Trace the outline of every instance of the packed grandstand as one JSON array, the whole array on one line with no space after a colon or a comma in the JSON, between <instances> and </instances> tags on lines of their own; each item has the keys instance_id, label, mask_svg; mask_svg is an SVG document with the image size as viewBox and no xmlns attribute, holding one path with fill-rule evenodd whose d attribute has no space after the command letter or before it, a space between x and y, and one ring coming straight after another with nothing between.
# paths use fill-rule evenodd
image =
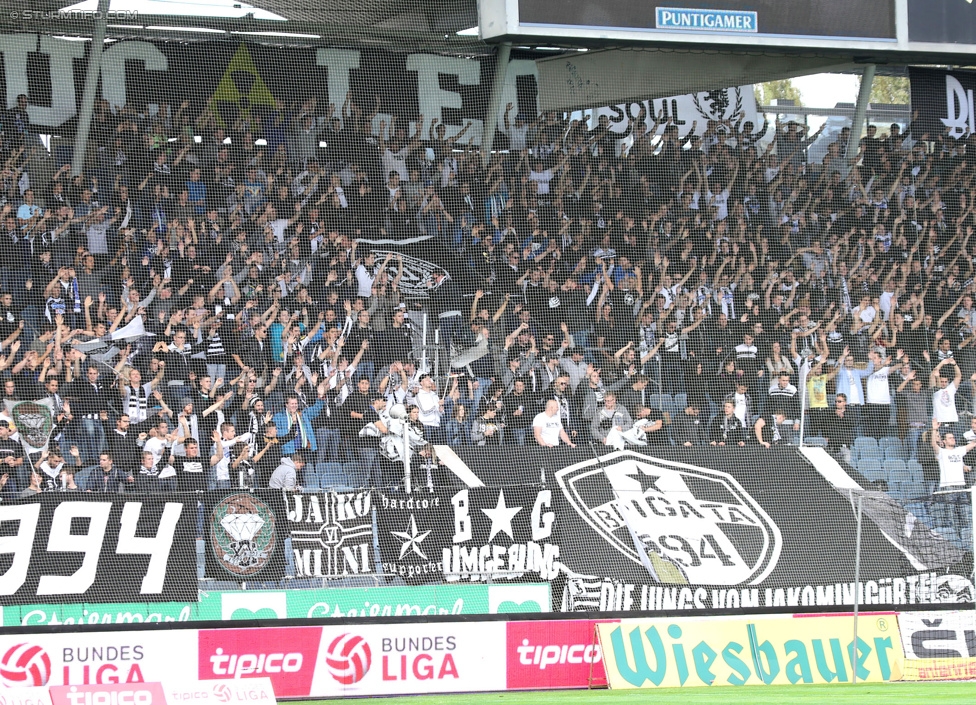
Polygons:
<instances>
[{"instance_id":1,"label":"packed grandstand","mask_svg":"<svg viewBox=\"0 0 976 705\"><path fill-rule=\"evenodd\" d=\"M412 429L414 445L483 446L578 443L720 446L799 444L800 433L827 447L867 481L916 499L969 480L968 467L937 459L941 447L976 442L976 312L973 301L973 172L963 139L872 125L851 156L845 130L816 164L807 159L811 137L796 123L754 125L738 115L682 137L665 116L637 115L624 133L552 113L536 117L504 111L508 145L486 164L460 131L447 140L437 120L381 122L378 137L369 129L377 104L321 105L314 99L217 125L214 112L191 116L184 105L164 103L153 117L141 106L97 105L92 134L98 155L81 176L69 177L67 164L46 180L31 173L27 158L42 147L30 126L23 98L5 117L1 334L6 401L50 399L55 423L49 452L25 462L19 439L4 430L5 498L68 490L157 492L222 488L394 486L399 480L379 462L392 419ZM437 266L397 252L399 243L420 243Z\"/></svg>"}]
</instances>

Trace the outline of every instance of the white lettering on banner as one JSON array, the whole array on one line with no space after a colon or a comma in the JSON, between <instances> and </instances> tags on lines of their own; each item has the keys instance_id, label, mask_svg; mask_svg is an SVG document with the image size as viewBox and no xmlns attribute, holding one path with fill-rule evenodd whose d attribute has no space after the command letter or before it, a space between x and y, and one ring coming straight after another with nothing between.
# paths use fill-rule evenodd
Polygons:
<instances>
[{"instance_id":1,"label":"white lettering on banner","mask_svg":"<svg viewBox=\"0 0 976 705\"><path fill-rule=\"evenodd\" d=\"M784 588L717 588L668 586L627 583L606 579L599 586L599 611L623 611L726 610L790 607L805 607L809 608L850 605L855 603L854 582L816 585L800 585ZM973 585L968 579L957 576L942 576L935 573L924 573L919 575L863 581L859 583L857 598L861 605L894 607L921 604L947 604L972 603ZM577 581L582 589L586 589L581 581Z\"/></svg>"},{"instance_id":2,"label":"white lettering on banner","mask_svg":"<svg viewBox=\"0 0 976 705\"><path fill-rule=\"evenodd\" d=\"M36 53L46 55L49 64L50 106L28 105L28 115L33 126L57 127L78 114L78 93L75 80L74 62L84 60L85 44L33 33L0 34L0 51L3 55L3 73L6 90L6 107L13 107L19 94L31 95L28 72L28 55ZM459 84L466 86L481 86L481 64L480 60L427 54L411 54L406 59L406 70L417 72L419 111L427 122L423 127L425 131L433 117L444 123L443 108L461 109L463 100L459 94L440 88L439 76L444 73L456 76ZM165 73L170 69L167 57L156 45L142 41L122 41L105 48L101 64L102 96L116 109L129 102L126 87L126 61L141 61L147 71ZM350 89L350 72L360 68L361 51L324 48L316 51L315 64L325 69L329 101L337 106L342 105ZM512 61L508 69L505 98L499 113L500 121L506 102L517 103L516 80L518 76L537 76L533 61ZM478 145L482 141L483 121L471 118L472 125L466 134ZM447 138L456 134L466 121L458 125L447 125ZM384 118L390 125L391 115Z\"/></svg>"},{"instance_id":3,"label":"white lettering on banner","mask_svg":"<svg viewBox=\"0 0 976 705\"><path fill-rule=\"evenodd\" d=\"M0 507L0 522L16 522L18 526L17 534L0 537L0 555L13 554L11 565L0 578L0 595L11 595L19 590L27 578L33 547L34 538L40 514L41 504L8 505Z\"/></svg>"},{"instance_id":4,"label":"white lettering on banner","mask_svg":"<svg viewBox=\"0 0 976 705\"><path fill-rule=\"evenodd\" d=\"M472 539L472 530L471 521L469 513L469 495L468 490L462 490L453 496L451 500L454 510L454 535L452 539L452 543L460 543Z\"/></svg>"},{"instance_id":5,"label":"white lettering on banner","mask_svg":"<svg viewBox=\"0 0 976 705\"><path fill-rule=\"evenodd\" d=\"M37 590L38 595L76 594L86 592L94 583L106 528L112 507L111 503L66 502L59 505L54 513L49 532L47 552L84 553L84 558L81 565L74 574L67 576L41 576ZM72 534L72 520L89 518L88 531L84 534Z\"/></svg>"},{"instance_id":6,"label":"white lettering on banner","mask_svg":"<svg viewBox=\"0 0 976 705\"><path fill-rule=\"evenodd\" d=\"M442 548L442 567L447 581L453 582L461 580L482 581L503 579L510 580L517 579L527 572L538 573L542 580L550 580L559 575L555 560L559 558L559 546L535 541L550 537L555 519L553 511L543 512L543 508L551 506L552 495L550 490L543 490L537 493L530 516L531 534L534 540L527 543L513 543L508 547L495 544L468 546L458 545ZM491 520L489 542L504 535L513 538L513 520L523 508L505 506L504 491L500 491L498 505L493 509L478 509ZM469 490L461 490L452 497L454 512L454 545L473 539L473 533Z\"/></svg>"},{"instance_id":7,"label":"white lettering on banner","mask_svg":"<svg viewBox=\"0 0 976 705\"><path fill-rule=\"evenodd\" d=\"M145 614L137 612L100 612L94 609L84 609L79 617L68 616L63 618L56 609L49 612L43 609L34 609L27 612L21 620L21 626L45 624L54 626L80 624L94 625L120 623L124 624L143 623L184 622L191 621L191 609L189 605L184 605L177 616L165 615L161 612L149 612Z\"/></svg>"},{"instance_id":8,"label":"white lettering on banner","mask_svg":"<svg viewBox=\"0 0 976 705\"><path fill-rule=\"evenodd\" d=\"M552 527L555 521L555 513L551 511L542 512L543 508L551 507L552 501L552 495L551 490L544 490L539 492L534 503L531 515L532 541L538 541L550 537L552 533Z\"/></svg>"},{"instance_id":9,"label":"white lettering on banner","mask_svg":"<svg viewBox=\"0 0 976 705\"><path fill-rule=\"evenodd\" d=\"M510 124L514 124L515 119L520 113L535 116L537 105L524 106L519 103L517 85L519 76L532 77L538 85L538 69L535 61L527 60L511 60L508 65L505 82L502 90L497 119L497 128L504 131L504 118L508 103L513 104L513 109L509 115Z\"/></svg>"},{"instance_id":10,"label":"white lettering on banner","mask_svg":"<svg viewBox=\"0 0 976 705\"><path fill-rule=\"evenodd\" d=\"M27 67L27 59L29 52L47 55L50 69L51 103L50 108L28 104L28 114L32 123L43 125L59 125L76 114L76 96L74 78L73 61L84 57L84 43L52 38L46 35L24 34L0 34L0 50L3 54L4 74L6 86L6 99L8 108L16 105L17 96L21 94L30 95Z\"/></svg>"},{"instance_id":11,"label":"white lettering on banner","mask_svg":"<svg viewBox=\"0 0 976 705\"><path fill-rule=\"evenodd\" d=\"M586 663L593 664L602 662L602 653L598 644L550 645L531 645L529 639L525 638L520 646L516 647L519 657L519 661L523 666L536 665L541 670L545 670L548 666L558 664L579 664Z\"/></svg>"},{"instance_id":12,"label":"white lettering on banner","mask_svg":"<svg viewBox=\"0 0 976 705\"><path fill-rule=\"evenodd\" d=\"M303 654L296 652L287 653L255 654L233 654L225 655L222 648L217 648L215 654L210 657L213 675L228 675L238 678L254 674L271 673L296 673L300 671L303 663Z\"/></svg>"},{"instance_id":13,"label":"white lettering on banner","mask_svg":"<svg viewBox=\"0 0 976 705\"><path fill-rule=\"evenodd\" d=\"M331 618L352 617L422 616L451 614L456 615L464 613L464 602L463 598L457 598L450 610L438 606L434 604L422 605L410 603L386 604L364 602L362 609L350 608L344 613L337 602L333 607L327 602L316 602L308 609L307 618L327 617Z\"/></svg>"},{"instance_id":14,"label":"white lettering on banner","mask_svg":"<svg viewBox=\"0 0 976 705\"><path fill-rule=\"evenodd\" d=\"M702 136L707 128L709 121L739 120L739 114L743 114L742 120L753 123L754 134L762 128L762 118L757 112L752 85L717 90L621 104L616 106L594 109L595 119L606 115L610 120L610 131L619 133L624 132L629 124L627 118L636 119L642 106L645 111L645 127L655 134L661 134L669 120L678 128L680 137L684 137L692 133ZM737 135L733 133L727 136L734 139Z\"/></svg>"},{"instance_id":15,"label":"white lettering on banner","mask_svg":"<svg viewBox=\"0 0 976 705\"><path fill-rule=\"evenodd\" d=\"M359 68L360 62L360 52L355 50L331 49L321 48L316 51L316 64L325 67L327 71L327 81L329 101L336 106L343 105L350 90L350 71Z\"/></svg>"},{"instance_id":16,"label":"white lettering on banner","mask_svg":"<svg viewBox=\"0 0 976 705\"><path fill-rule=\"evenodd\" d=\"M955 139L976 132L976 118L974 104L974 93L972 89L966 90L957 78L950 74L946 74L946 117L940 120L949 130L948 134Z\"/></svg>"},{"instance_id":17,"label":"white lettering on banner","mask_svg":"<svg viewBox=\"0 0 976 705\"><path fill-rule=\"evenodd\" d=\"M758 31L758 14L754 12L714 11L697 9L657 8L656 19L656 29L699 30L708 30L746 32L754 33Z\"/></svg>"},{"instance_id":18,"label":"white lettering on banner","mask_svg":"<svg viewBox=\"0 0 976 705\"><path fill-rule=\"evenodd\" d=\"M288 517L296 567L298 577L323 577L369 573L373 571L371 556L372 527L371 518L372 501L370 491L365 492L292 495L288 497Z\"/></svg>"},{"instance_id":19,"label":"white lettering on banner","mask_svg":"<svg viewBox=\"0 0 976 705\"><path fill-rule=\"evenodd\" d=\"M82 595L95 583L109 517L113 507L113 502L62 502L53 512L46 549L50 553L71 553L84 555L81 566L71 576L41 575L38 582L37 595ZM122 508L121 526L115 553L151 556L141 584L142 594L157 594L163 591L167 566L176 529L183 507L182 503L166 503L154 537L139 537L135 535L142 509L142 502L126 502ZM22 587L27 577L41 506L37 504L0 507L0 522L18 522L18 534L0 538L0 554L14 553L10 569L0 579L0 595L12 595ZM86 534L72 534L73 519L89 519Z\"/></svg>"},{"instance_id":20,"label":"white lettering on banner","mask_svg":"<svg viewBox=\"0 0 976 705\"><path fill-rule=\"evenodd\" d=\"M429 124L435 117L439 123L443 123L442 108L460 109L463 105L460 94L440 89L439 74L447 74L456 76L460 85L480 85L481 64L477 61L461 58L424 54L410 54L406 60L406 69L418 73L418 92L419 112ZM483 131L483 121L471 119L472 126L466 134L476 144L481 142ZM463 126L447 125L445 137L453 137Z\"/></svg>"},{"instance_id":21,"label":"white lettering on banner","mask_svg":"<svg viewBox=\"0 0 976 705\"><path fill-rule=\"evenodd\" d=\"M157 594L163 591L168 560L179 520L183 509L183 503L166 502L155 536L149 537L137 537L136 532L142 507L141 502L127 502L122 510L120 533L116 549L116 554L150 555L150 560L141 584L141 594Z\"/></svg>"}]
</instances>

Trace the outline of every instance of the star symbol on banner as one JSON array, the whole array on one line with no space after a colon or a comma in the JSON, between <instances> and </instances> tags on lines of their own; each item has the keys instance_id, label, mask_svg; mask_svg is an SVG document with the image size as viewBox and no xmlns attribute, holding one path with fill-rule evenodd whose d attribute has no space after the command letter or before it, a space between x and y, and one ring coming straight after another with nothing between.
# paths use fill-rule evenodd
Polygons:
<instances>
[{"instance_id":1,"label":"star symbol on banner","mask_svg":"<svg viewBox=\"0 0 976 705\"><path fill-rule=\"evenodd\" d=\"M423 559L428 559L421 549L420 545L432 531L418 532L415 516L411 513L409 523L406 529L402 532L389 532L395 537L403 541L400 551L399 559L403 559L407 552L411 551Z\"/></svg>"},{"instance_id":2,"label":"star symbol on banner","mask_svg":"<svg viewBox=\"0 0 976 705\"><path fill-rule=\"evenodd\" d=\"M642 494L647 495L649 491L653 491L658 494L666 494L661 488L656 485L657 481L661 479L661 474L652 474L638 473L637 478L636 478L640 484Z\"/></svg>"},{"instance_id":3,"label":"star symbol on banner","mask_svg":"<svg viewBox=\"0 0 976 705\"><path fill-rule=\"evenodd\" d=\"M507 507L505 502L504 491L501 489L495 509L481 509L482 512L491 519L491 529L488 541L491 542L496 535L500 532L507 534L509 538L514 540L511 523L516 514L523 509L521 506L515 507Z\"/></svg>"}]
</instances>

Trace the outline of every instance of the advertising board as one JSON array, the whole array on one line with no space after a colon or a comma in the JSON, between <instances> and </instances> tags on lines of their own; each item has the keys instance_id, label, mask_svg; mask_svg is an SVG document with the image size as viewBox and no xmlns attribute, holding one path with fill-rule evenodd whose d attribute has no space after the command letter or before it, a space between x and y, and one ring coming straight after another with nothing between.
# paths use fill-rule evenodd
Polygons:
<instances>
[{"instance_id":1,"label":"advertising board","mask_svg":"<svg viewBox=\"0 0 976 705\"><path fill-rule=\"evenodd\" d=\"M976 680L976 613L969 611L900 612L898 618L900 634L905 655L904 680Z\"/></svg>"},{"instance_id":2,"label":"advertising board","mask_svg":"<svg viewBox=\"0 0 976 705\"><path fill-rule=\"evenodd\" d=\"M892 615L863 615L859 621L855 659L853 616L825 616L750 618L625 620L618 624L599 624L597 628L605 657L605 666L611 688L631 689L635 688L807 684L811 683L852 682L856 673L857 682L885 682L900 679L904 657L896 620Z\"/></svg>"},{"instance_id":3,"label":"advertising board","mask_svg":"<svg viewBox=\"0 0 976 705\"><path fill-rule=\"evenodd\" d=\"M908 10L908 37L911 42L966 44L976 44L976 7L968 0L907 0Z\"/></svg>"},{"instance_id":4,"label":"advertising board","mask_svg":"<svg viewBox=\"0 0 976 705\"><path fill-rule=\"evenodd\" d=\"M831 0L809 0L785 3L780 0L753 0L747 3L725 0L604 0L598 4L588 0L518 0L519 20L521 24L566 26L585 28L611 28L722 33L743 33L816 37L858 37L884 39L895 39L895 13L893 0L851 0L841 3Z\"/></svg>"},{"instance_id":5,"label":"advertising board","mask_svg":"<svg viewBox=\"0 0 976 705\"><path fill-rule=\"evenodd\" d=\"M198 602L136 603L83 603L14 605L0 606L0 626L131 624L162 622L215 621L262 619L373 618L443 615L463 615L549 612L551 607L550 584L542 583L505 585L469 584L310 589L227 591L200 591Z\"/></svg>"},{"instance_id":6,"label":"advertising board","mask_svg":"<svg viewBox=\"0 0 976 705\"><path fill-rule=\"evenodd\" d=\"M596 635L597 621L592 620L508 622L507 627L507 689L566 688L582 688L607 685L606 674L603 663L602 651Z\"/></svg>"},{"instance_id":7,"label":"advertising board","mask_svg":"<svg viewBox=\"0 0 976 705\"><path fill-rule=\"evenodd\" d=\"M76 632L9 635L0 636L0 686L23 687L101 685L156 682L173 679L174 674L190 674L196 672L197 635L195 630L165 631Z\"/></svg>"},{"instance_id":8,"label":"advertising board","mask_svg":"<svg viewBox=\"0 0 976 705\"><path fill-rule=\"evenodd\" d=\"M326 697L390 695L436 692L475 692L505 689L505 623L452 623L443 624L364 625L328 627L200 630L199 634L198 673L201 680L269 676L278 697Z\"/></svg>"}]
</instances>

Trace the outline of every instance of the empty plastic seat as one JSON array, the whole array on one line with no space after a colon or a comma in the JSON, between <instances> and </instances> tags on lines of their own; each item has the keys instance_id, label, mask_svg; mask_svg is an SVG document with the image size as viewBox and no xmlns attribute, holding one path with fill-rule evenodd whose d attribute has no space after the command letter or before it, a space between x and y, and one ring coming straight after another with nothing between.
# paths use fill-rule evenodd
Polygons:
<instances>
[{"instance_id":1,"label":"empty plastic seat","mask_svg":"<svg viewBox=\"0 0 976 705\"><path fill-rule=\"evenodd\" d=\"M900 438L892 436L886 436L879 439L877 443L879 447L883 448L894 447L901 448L903 444Z\"/></svg>"},{"instance_id":2,"label":"empty plastic seat","mask_svg":"<svg viewBox=\"0 0 976 705\"><path fill-rule=\"evenodd\" d=\"M938 526L933 528L933 531L939 535L944 539L954 544L958 544L960 541L959 536L955 528L950 526Z\"/></svg>"},{"instance_id":3,"label":"empty plastic seat","mask_svg":"<svg viewBox=\"0 0 976 705\"><path fill-rule=\"evenodd\" d=\"M894 459L903 460L907 459L907 453L902 447L888 446L881 449L883 452L885 459Z\"/></svg>"},{"instance_id":4,"label":"empty plastic seat","mask_svg":"<svg viewBox=\"0 0 976 705\"><path fill-rule=\"evenodd\" d=\"M956 519L953 506L943 501L936 500L929 503L929 514L933 520L933 529L950 527L955 523Z\"/></svg>"},{"instance_id":5,"label":"empty plastic seat","mask_svg":"<svg viewBox=\"0 0 976 705\"><path fill-rule=\"evenodd\" d=\"M905 462L899 459L886 459L884 465L888 482L900 482L907 483L911 481L911 476L907 469Z\"/></svg>"},{"instance_id":6,"label":"empty plastic seat","mask_svg":"<svg viewBox=\"0 0 976 705\"><path fill-rule=\"evenodd\" d=\"M878 447L877 441L873 438L864 436L855 437L854 446L859 449L868 448L872 448L877 449Z\"/></svg>"},{"instance_id":7,"label":"empty plastic seat","mask_svg":"<svg viewBox=\"0 0 976 705\"><path fill-rule=\"evenodd\" d=\"M873 458L863 459L858 459L857 469L866 479L872 482L880 480L885 480L885 473L881 461Z\"/></svg>"},{"instance_id":8,"label":"empty plastic seat","mask_svg":"<svg viewBox=\"0 0 976 705\"><path fill-rule=\"evenodd\" d=\"M872 459L881 462L884 458L882 451L876 447L861 447L858 451L858 459Z\"/></svg>"},{"instance_id":9,"label":"empty plastic seat","mask_svg":"<svg viewBox=\"0 0 976 705\"><path fill-rule=\"evenodd\" d=\"M681 392L675 394L673 398L674 407L676 412L680 412L684 410L687 406L688 402L688 398L686 393Z\"/></svg>"},{"instance_id":10,"label":"empty plastic seat","mask_svg":"<svg viewBox=\"0 0 976 705\"><path fill-rule=\"evenodd\" d=\"M912 479L912 481L920 485L924 484L924 471L920 463L915 460L908 460L906 463L906 468Z\"/></svg>"}]
</instances>

